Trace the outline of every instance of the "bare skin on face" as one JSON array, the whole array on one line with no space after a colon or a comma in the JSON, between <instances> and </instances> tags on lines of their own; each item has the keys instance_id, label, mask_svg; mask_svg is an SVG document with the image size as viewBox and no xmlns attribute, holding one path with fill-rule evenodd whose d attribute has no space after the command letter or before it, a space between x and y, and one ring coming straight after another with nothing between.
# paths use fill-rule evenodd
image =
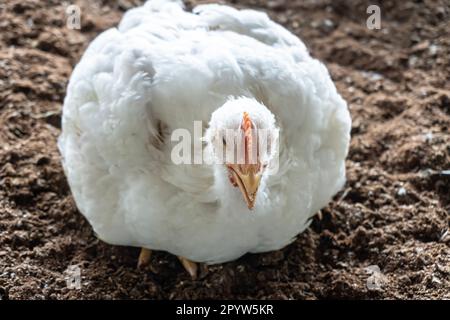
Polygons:
<instances>
[{"instance_id":1,"label":"bare skin on face","mask_svg":"<svg viewBox=\"0 0 450 320\"><path fill-rule=\"evenodd\" d=\"M262 167L259 159L258 148L256 148L256 159L253 159L254 155L253 148L256 147L257 140L251 131L255 128L247 112L244 112L241 127L244 137L244 154L245 158L243 164L234 164L230 163L226 164L229 174L230 181L233 187L239 187L239 188L249 209L253 209L256 199L257 192L261 181Z\"/></svg>"}]
</instances>

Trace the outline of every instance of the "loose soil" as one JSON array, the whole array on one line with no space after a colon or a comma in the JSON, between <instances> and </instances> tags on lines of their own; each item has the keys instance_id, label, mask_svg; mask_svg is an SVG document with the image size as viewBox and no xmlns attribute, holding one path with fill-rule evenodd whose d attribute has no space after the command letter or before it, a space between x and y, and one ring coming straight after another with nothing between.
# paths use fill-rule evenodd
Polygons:
<instances>
[{"instance_id":1,"label":"loose soil","mask_svg":"<svg viewBox=\"0 0 450 320\"><path fill-rule=\"evenodd\" d=\"M201 268L199 280L191 280L175 256L162 252L155 253L151 265L145 270L136 270L137 248L112 246L97 239L88 223L77 210L62 170L55 141L60 133L61 107L71 70L90 41L102 31L117 24L125 10L141 3L133 0L105 1L73 1L81 7L81 31L66 28L65 5L58 1L9 0L0 2L0 299L187 299L210 298L309 299L433 299L450 298L450 189L450 132L450 1L349 1L337 0L306 1L256 0L228 1L235 6L263 10L304 40L312 54L327 65L340 92L347 101L353 118L351 147L347 163L347 184L334 200L315 217L311 227L292 244L280 251L246 256L234 262ZM367 8L371 3L381 6L381 30L371 30L366 27ZM81 271L81 289L72 289L66 285L67 268L77 265ZM188 8L208 1L188 1Z\"/></svg>"}]
</instances>

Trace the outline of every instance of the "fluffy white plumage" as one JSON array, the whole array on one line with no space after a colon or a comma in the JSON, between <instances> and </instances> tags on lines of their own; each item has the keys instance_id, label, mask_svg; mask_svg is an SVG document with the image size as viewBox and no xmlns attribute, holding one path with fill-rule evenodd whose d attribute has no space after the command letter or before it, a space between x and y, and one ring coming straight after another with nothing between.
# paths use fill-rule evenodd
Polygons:
<instances>
[{"instance_id":1,"label":"fluffy white plumage","mask_svg":"<svg viewBox=\"0 0 450 320\"><path fill-rule=\"evenodd\" d=\"M112 244L137 246L166 251L198 262L217 263L232 260L248 252L259 252L279 249L286 245L308 226L310 217L328 202L345 182L345 159L348 150L351 122L346 103L337 92L324 65L310 57L303 43L288 31L270 20L266 14L250 10L238 10L222 5L202 5L195 8L194 13L185 12L180 1L152 0L141 7L127 11L118 28L106 30L92 42L72 74L63 108L63 129L59 141L65 171L78 208L89 221L100 238ZM171 160L170 132L180 127L193 131L193 120L203 121L206 138L208 125L231 121L233 108L248 110L254 119L261 111L262 122L280 128L279 162L280 168L277 174L263 177L254 209L250 212L237 189L230 185L224 165L175 165ZM158 128L160 123L165 124L163 143L159 143ZM229 102L230 97L247 97L235 99ZM211 120L214 112L216 120Z\"/></svg>"}]
</instances>

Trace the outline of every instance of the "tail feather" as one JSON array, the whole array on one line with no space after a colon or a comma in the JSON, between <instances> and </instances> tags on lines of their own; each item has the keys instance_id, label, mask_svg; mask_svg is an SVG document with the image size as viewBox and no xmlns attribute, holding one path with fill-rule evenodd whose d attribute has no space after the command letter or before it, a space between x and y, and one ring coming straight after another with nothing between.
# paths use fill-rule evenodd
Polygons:
<instances>
[{"instance_id":1,"label":"tail feather","mask_svg":"<svg viewBox=\"0 0 450 320\"><path fill-rule=\"evenodd\" d=\"M175 9L184 9L184 5L182 0L149 0L145 3L145 7L148 8L153 11L169 11Z\"/></svg>"}]
</instances>

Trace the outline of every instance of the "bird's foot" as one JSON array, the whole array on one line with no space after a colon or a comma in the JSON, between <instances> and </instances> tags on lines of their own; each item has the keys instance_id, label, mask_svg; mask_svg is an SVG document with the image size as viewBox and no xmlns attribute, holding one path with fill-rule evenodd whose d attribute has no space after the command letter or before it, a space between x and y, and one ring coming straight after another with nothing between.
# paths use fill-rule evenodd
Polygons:
<instances>
[{"instance_id":1,"label":"bird's foot","mask_svg":"<svg viewBox=\"0 0 450 320\"><path fill-rule=\"evenodd\" d=\"M152 252L151 250L145 248L141 248L141 251L139 256L138 261L137 267L140 269L146 266L150 263L150 260Z\"/></svg>"},{"instance_id":2,"label":"bird's foot","mask_svg":"<svg viewBox=\"0 0 450 320\"><path fill-rule=\"evenodd\" d=\"M197 277L197 272L198 268L197 263L191 261L183 257L179 256L178 257L179 259L186 271L189 273L193 280L195 280Z\"/></svg>"},{"instance_id":3,"label":"bird's foot","mask_svg":"<svg viewBox=\"0 0 450 320\"><path fill-rule=\"evenodd\" d=\"M179 259L185 269L194 280L197 278L197 272L198 268L197 263L191 261L183 257L179 256ZM144 268L145 266L149 265L152 252L151 250L145 248L141 248L141 251L138 260L137 267L140 269Z\"/></svg>"}]
</instances>

